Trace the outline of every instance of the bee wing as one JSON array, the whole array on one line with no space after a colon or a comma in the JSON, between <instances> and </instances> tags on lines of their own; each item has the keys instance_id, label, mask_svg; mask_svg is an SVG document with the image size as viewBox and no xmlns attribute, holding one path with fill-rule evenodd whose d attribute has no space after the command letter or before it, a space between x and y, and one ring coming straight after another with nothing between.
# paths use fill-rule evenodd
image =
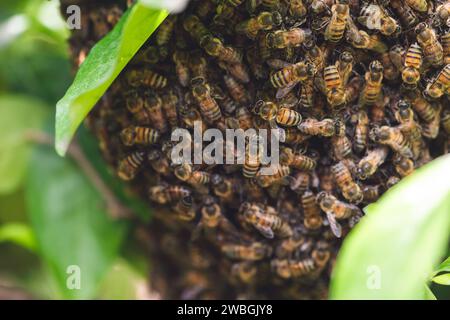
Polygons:
<instances>
[{"instance_id":1,"label":"bee wing","mask_svg":"<svg viewBox=\"0 0 450 320\"><path fill-rule=\"evenodd\" d=\"M286 61L279 59L273 58L275 59L268 59L266 62L269 67L273 69L281 69L292 65L293 64Z\"/></svg>"},{"instance_id":2,"label":"bee wing","mask_svg":"<svg viewBox=\"0 0 450 320\"><path fill-rule=\"evenodd\" d=\"M264 226L255 225L255 228L265 237L269 239L273 239L274 237L274 233L273 231L270 227Z\"/></svg>"},{"instance_id":3,"label":"bee wing","mask_svg":"<svg viewBox=\"0 0 450 320\"><path fill-rule=\"evenodd\" d=\"M331 213L327 212L326 214L330 225L331 230L336 237L339 238L342 236L342 228L340 224L336 221L335 216Z\"/></svg>"},{"instance_id":4,"label":"bee wing","mask_svg":"<svg viewBox=\"0 0 450 320\"><path fill-rule=\"evenodd\" d=\"M276 99L279 99L277 100L284 98L289 92L293 90L293 88L297 85L298 81L297 81L289 84L288 86L278 89L276 95Z\"/></svg>"}]
</instances>

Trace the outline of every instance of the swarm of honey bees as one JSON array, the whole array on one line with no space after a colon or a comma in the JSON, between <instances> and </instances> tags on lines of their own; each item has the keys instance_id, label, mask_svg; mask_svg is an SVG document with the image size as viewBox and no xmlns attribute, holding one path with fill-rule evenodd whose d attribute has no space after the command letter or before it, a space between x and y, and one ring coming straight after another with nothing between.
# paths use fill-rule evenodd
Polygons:
<instances>
[{"instance_id":1,"label":"swarm of honey bees","mask_svg":"<svg viewBox=\"0 0 450 320\"><path fill-rule=\"evenodd\" d=\"M104 157L119 177L154 208L154 217L143 233L148 240L152 264L151 284L166 298L293 299L326 299L330 275L342 239L364 215L362 208L378 199L383 193L417 168L448 151L450 144L450 1L404 0L378 1L331 0L192 0L184 13L169 16L133 59L104 96L86 122L98 138ZM170 155L174 145L170 137L176 127L192 130L195 121L201 121L203 129L284 129L284 141L280 146L280 162L274 175L260 175L263 164L245 156L245 163L229 165L172 163ZM112 28L132 1L110 1L93 4L82 0L83 28L74 32L70 41L75 65L82 63L92 46Z\"/></svg>"}]
</instances>

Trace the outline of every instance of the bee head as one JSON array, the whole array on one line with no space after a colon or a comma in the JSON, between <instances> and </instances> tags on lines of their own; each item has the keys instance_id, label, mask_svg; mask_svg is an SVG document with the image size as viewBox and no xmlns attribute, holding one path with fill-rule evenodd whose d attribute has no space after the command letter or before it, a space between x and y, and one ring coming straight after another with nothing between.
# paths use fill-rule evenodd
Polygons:
<instances>
[{"instance_id":1,"label":"bee head","mask_svg":"<svg viewBox=\"0 0 450 320\"><path fill-rule=\"evenodd\" d=\"M279 159L281 164L285 165L288 164L294 155L293 151L292 149L287 147L283 147L281 151Z\"/></svg>"},{"instance_id":2,"label":"bee head","mask_svg":"<svg viewBox=\"0 0 450 320\"><path fill-rule=\"evenodd\" d=\"M136 135L134 128L130 127L123 129L120 134L120 137L125 146L129 146L133 145Z\"/></svg>"},{"instance_id":3,"label":"bee head","mask_svg":"<svg viewBox=\"0 0 450 320\"><path fill-rule=\"evenodd\" d=\"M278 11L276 11L272 13L272 20L274 25L277 26L281 24L283 20L282 16L281 15Z\"/></svg>"},{"instance_id":4,"label":"bee head","mask_svg":"<svg viewBox=\"0 0 450 320\"><path fill-rule=\"evenodd\" d=\"M375 61L372 61L369 67L369 70L374 73L379 73L383 72L384 68L381 62L377 60L373 60Z\"/></svg>"},{"instance_id":5,"label":"bee head","mask_svg":"<svg viewBox=\"0 0 450 320\"><path fill-rule=\"evenodd\" d=\"M427 27L428 27L426 23L422 22L418 24L415 28L415 30L414 28L416 34L420 34L424 31L425 31Z\"/></svg>"},{"instance_id":6,"label":"bee head","mask_svg":"<svg viewBox=\"0 0 450 320\"><path fill-rule=\"evenodd\" d=\"M341 60L346 63L352 63L354 59L352 53L348 51L344 51L340 56L340 60Z\"/></svg>"}]
</instances>

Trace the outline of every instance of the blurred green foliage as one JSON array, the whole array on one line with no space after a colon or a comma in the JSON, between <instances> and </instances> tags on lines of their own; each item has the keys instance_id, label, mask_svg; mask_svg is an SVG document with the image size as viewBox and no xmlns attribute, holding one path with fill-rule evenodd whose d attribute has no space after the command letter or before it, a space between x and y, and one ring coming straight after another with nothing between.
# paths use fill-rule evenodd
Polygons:
<instances>
[{"instance_id":1,"label":"blurred green foliage","mask_svg":"<svg viewBox=\"0 0 450 320\"><path fill-rule=\"evenodd\" d=\"M127 271L122 275L114 270L125 239L129 223L113 221L108 215L102 198L79 166L69 157L63 159L57 156L51 145L41 145L29 139L35 132L53 136L55 104L62 97L72 81L71 66L68 56L67 37L69 33L59 13L59 0L0 1L0 257L0 282L6 281L36 298L52 299L57 298L136 298L135 286L145 280L144 275L122 261L120 265ZM118 191L117 182L106 170L106 166L95 147L96 143L87 132L80 139L94 166L103 169L102 177ZM81 290L68 290L66 284L68 265L78 265L81 270ZM133 279L126 290L123 283L126 276ZM130 247L136 247L131 237L127 242ZM144 209L142 204L136 204L134 208ZM107 293L97 290L101 288L109 288ZM144 259L136 255L139 265ZM121 286L114 287L116 282L122 282Z\"/></svg>"}]
</instances>

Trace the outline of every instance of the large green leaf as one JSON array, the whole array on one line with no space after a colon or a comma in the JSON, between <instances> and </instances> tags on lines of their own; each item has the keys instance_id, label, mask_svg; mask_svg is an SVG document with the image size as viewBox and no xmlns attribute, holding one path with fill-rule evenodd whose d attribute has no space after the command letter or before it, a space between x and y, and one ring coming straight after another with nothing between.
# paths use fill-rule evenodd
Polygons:
<instances>
[{"instance_id":1,"label":"large green leaf","mask_svg":"<svg viewBox=\"0 0 450 320\"><path fill-rule=\"evenodd\" d=\"M25 136L26 131L39 128L49 114L48 108L40 101L26 96L10 95L0 95L0 190L0 194L13 192L19 187L22 182L25 175L30 154L30 144L26 141Z\"/></svg>"},{"instance_id":2,"label":"large green leaf","mask_svg":"<svg viewBox=\"0 0 450 320\"><path fill-rule=\"evenodd\" d=\"M434 273L435 275L442 272L450 272L450 258L449 256L446 260L441 263L435 271Z\"/></svg>"},{"instance_id":3,"label":"large green leaf","mask_svg":"<svg viewBox=\"0 0 450 320\"><path fill-rule=\"evenodd\" d=\"M39 146L33 154L32 163L27 181L26 192L27 208L30 220L37 239L38 249L54 274L64 297L69 298L91 298L95 295L98 284L107 271L109 266L116 258L126 230L126 224L112 220L105 212L105 207L101 196L80 171L77 166L68 159L59 158L50 148ZM70 266L77 266L81 272L81 289L68 289L66 282L71 274L67 273Z\"/></svg>"},{"instance_id":4,"label":"large green leaf","mask_svg":"<svg viewBox=\"0 0 450 320\"><path fill-rule=\"evenodd\" d=\"M431 273L447 249L450 232L450 166L450 154L433 161L406 178L390 190L375 204L367 207L367 214L345 240L338 257L330 288L331 299L422 299L424 295L424 285L428 280Z\"/></svg>"},{"instance_id":5,"label":"large green leaf","mask_svg":"<svg viewBox=\"0 0 450 320\"><path fill-rule=\"evenodd\" d=\"M72 138L77 128L89 112L126 65L168 14L166 10L156 10L137 3L125 13L114 29L94 47L80 68L73 83L64 96L57 104L56 121L56 150L61 156L65 153Z\"/></svg>"}]
</instances>

